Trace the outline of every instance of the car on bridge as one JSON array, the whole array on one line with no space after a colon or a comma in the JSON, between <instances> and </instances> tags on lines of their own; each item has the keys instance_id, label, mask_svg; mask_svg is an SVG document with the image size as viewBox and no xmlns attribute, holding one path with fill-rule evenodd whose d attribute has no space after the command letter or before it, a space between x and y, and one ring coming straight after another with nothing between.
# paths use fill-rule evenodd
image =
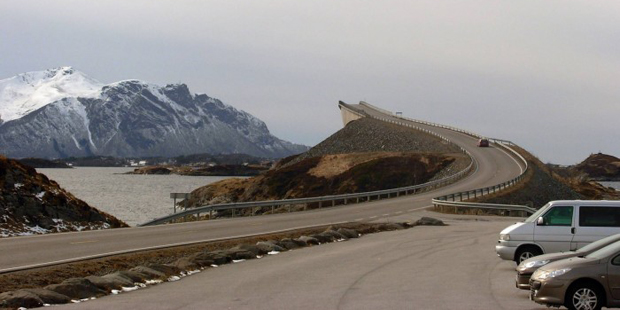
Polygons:
<instances>
[{"instance_id":1,"label":"car on bridge","mask_svg":"<svg viewBox=\"0 0 620 310\"><path fill-rule=\"evenodd\" d=\"M516 279L516 287L520 289L529 290L530 288L529 280L534 272L541 267L558 260L576 257L585 256L591 253L616 242L620 241L620 234L615 234L591 243L577 250L540 255L523 261L517 266L516 270L517 274Z\"/></svg>"},{"instance_id":2,"label":"car on bridge","mask_svg":"<svg viewBox=\"0 0 620 310\"><path fill-rule=\"evenodd\" d=\"M478 140L477 145L479 147L489 147L489 140L485 138L482 138Z\"/></svg>"},{"instance_id":3,"label":"car on bridge","mask_svg":"<svg viewBox=\"0 0 620 310\"><path fill-rule=\"evenodd\" d=\"M537 303L549 306L565 306L570 309L586 310L598 310L604 307L620 307L620 241L619 241L586 255L557 261L546 265L535 271L530 280L530 299Z\"/></svg>"}]
</instances>

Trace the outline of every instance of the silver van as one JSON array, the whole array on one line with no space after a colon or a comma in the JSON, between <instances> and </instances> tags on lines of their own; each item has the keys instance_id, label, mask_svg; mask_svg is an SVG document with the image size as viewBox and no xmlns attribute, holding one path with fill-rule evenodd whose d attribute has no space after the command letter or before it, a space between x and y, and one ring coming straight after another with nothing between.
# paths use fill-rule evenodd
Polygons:
<instances>
[{"instance_id":1,"label":"silver van","mask_svg":"<svg viewBox=\"0 0 620 310\"><path fill-rule=\"evenodd\" d=\"M516 223L502 230L496 248L496 252L499 257L506 260L513 260L518 264L524 260L541 254L576 250L589 243L607 236L620 233L620 201L596 201L567 200L563 201L552 201L548 203L523 222Z\"/></svg>"}]
</instances>

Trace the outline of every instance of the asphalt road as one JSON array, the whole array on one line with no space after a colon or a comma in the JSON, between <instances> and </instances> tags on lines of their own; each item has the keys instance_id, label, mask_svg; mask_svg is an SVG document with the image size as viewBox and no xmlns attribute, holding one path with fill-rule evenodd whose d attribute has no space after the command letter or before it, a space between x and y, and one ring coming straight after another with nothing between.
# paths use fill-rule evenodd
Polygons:
<instances>
[{"instance_id":1,"label":"asphalt road","mask_svg":"<svg viewBox=\"0 0 620 310\"><path fill-rule=\"evenodd\" d=\"M422 226L407 230L366 235L358 239L295 250L248 261L208 269L176 282L160 284L133 292L119 294L77 304L61 306L57 309L297 309L548 309L529 301L527 291L516 289L514 283L514 263L499 259L493 250L500 230L516 220L508 218L446 215L425 211L389 217L394 221L412 220L424 215L443 219L449 226L438 227Z\"/></svg>"},{"instance_id":2,"label":"asphalt road","mask_svg":"<svg viewBox=\"0 0 620 310\"><path fill-rule=\"evenodd\" d=\"M285 214L157 226L56 234L8 238L0 239L0 272L23 267L45 264L120 252L193 242L205 241L305 227L350 221L363 221L374 220L412 212L430 206L430 198L459 191L494 185L511 179L520 174L523 168L518 162L504 151L496 147L482 148L476 147L476 140L469 136L443 129L428 127L442 134L470 151L478 163L478 168L472 175L450 186L416 195L371 202L310 211Z\"/></svg>"}]
</instances>

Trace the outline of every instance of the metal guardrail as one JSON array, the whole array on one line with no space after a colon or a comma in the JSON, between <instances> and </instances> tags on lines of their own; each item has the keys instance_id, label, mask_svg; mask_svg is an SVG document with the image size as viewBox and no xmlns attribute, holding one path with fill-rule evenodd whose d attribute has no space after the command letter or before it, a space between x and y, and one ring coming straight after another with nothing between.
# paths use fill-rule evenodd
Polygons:
<instances>
[{"instance_id":1,"label":"metal guardrail","mask_svg":"<svg viewBox=\"0 0 620 310\"><path fill-rule=\"evenodd\" d=\"M459 213L459 211L465 209L474 210L485 210L489 213L498 215L526 217L528 214L532 214L538 210L530 207L518 205L496 204L483 204L462 202L458 202L442 201L443 202L435 207L439 210L437 211L446 212Z\"/></svg>"},{"instance_id":2,"label":"metal guardrail","mask_svg":"<svg viewBox=\"0 0 620 310\"><path fill-rule=\"evenodd\" d=\"M504 189L515 185L523 179L529 168L527 160L510 146L516 145L513 142L506 140L494 138L486 138L494 144L507 150L511 153L523 163L525 167L520 175L515 178L503 183L488 187L465 191L433 198L432 201L435 209L442 211L446 211L446 207L450 207L455 213L460 209L483 209L499 211L508 211L509 215L512 212L520 212L521 216L525 213L533 213L537 210L528 206L516 205L473 203L463 202L460 200L474 198L494 193ZM363 101L359 104L381 113L391 115L392 117L402 119L411 122L458 132L477 138L485 138L479 134L453 127L425 121L417 120L393 114ZM459 201L455 200L458 196Z\"/></svg>"},{"instance_id":3,"label":"metal guardrail","mask_svg":"<svg viewBox=\"0 0 620 310\"><path fill-rule=\"evenodd\" d=\"M235 210L252 208L250 214L254 214L253 208L266 207L271 207L273 212L275 207L288 206L290 212L293 206L298 205L303 205L305 209L309 203L318 203L319 208L323 207L325 202L333 206L340 201L344 204L351 202L356 203L374 200L379 200L383 197L387 198L398 197L402 195L407 195L414 194L434 188L440 187L452 183L468 173L474 167L472 162L467 168L459 172L448 177L418 185L391 189L367 192L337 195L292 199L277 200L250 202L231 203L210 205L189 209L144 223L138 226L146 226L162 224L180 218L191 215L196 215L200 216L201 213L209 213L211 216L214 211L221 211L230 210L233 218L235 215Z\"/></svg>"}]
</instances>

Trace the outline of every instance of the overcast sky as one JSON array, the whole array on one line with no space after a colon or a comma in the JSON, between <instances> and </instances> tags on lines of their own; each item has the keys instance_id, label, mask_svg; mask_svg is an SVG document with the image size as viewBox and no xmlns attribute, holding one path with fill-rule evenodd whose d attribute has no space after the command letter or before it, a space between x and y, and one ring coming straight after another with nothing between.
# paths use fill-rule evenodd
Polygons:
<instances>
[{"instance_id":1,"label":"overcast sky","mask_svg":"<svg viewBox=\"0 0 620 310\"><path fill-rule=\"evenodd\" d=\"M354 104L362 100L392 111L402 111L405 116L455 126L488 136L512 140L546 162L574 164L599 151L620 157L620 1L524 0L427 0L386 0L240 1L230 0L56 1L0 0L0 80L21 73L69 65L104 83L133 78L161 84L185 82L193 93L205 93L264 120L274 135L293 142L314 145L341 128L342 124L337 104L339 100Z\"/></svg>"}]
</instances>

